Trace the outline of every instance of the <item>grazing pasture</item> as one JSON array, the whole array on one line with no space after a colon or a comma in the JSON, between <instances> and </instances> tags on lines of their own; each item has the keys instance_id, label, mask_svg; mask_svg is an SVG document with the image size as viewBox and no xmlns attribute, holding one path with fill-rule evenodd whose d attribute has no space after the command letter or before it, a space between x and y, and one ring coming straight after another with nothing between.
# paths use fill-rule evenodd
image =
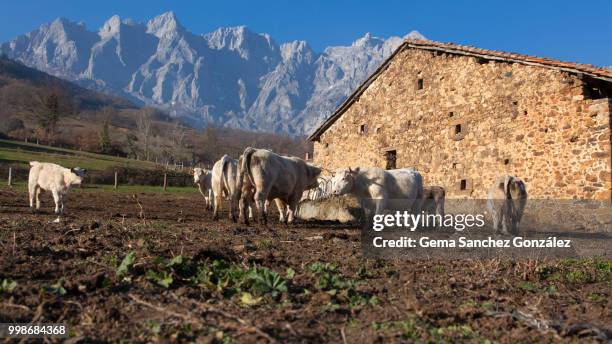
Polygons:
<instances>
[{"instance_id":1,"label":"grazing pasture","mask_svg":"<svg viewBox=\"0 0 612 344\"><path fill-rule=\"evenodd\" d=\"M91 170L103 170L115 167L127 167L143 169L154 169L156 165L151 162L124 158L69 149L8 140L4 140L0 139L0 163L14 163L27 165L31 161L50 162L69 167L77 166Z\"/></svg>"},{"instance_id":2,"label":"grazing pasture","mask_svg":"<svg viewBox=\"0 0 612 344\"><path fill-rule=\"evenodd\" d=\"M205 211L203 198L195 188L163 193L160 188L121 189L117 192L105 187L76 189L70 195L69 212L60 224L53 223L52 200L48 194L42 194L42 214L30 214L25 188L1 186L0 193L0 322L64 322L70 325L70 334L75 342L111 341L144 342L170 341L183 342L411 342L416 341L450 343L585 342L607 337L612 318L612 262L592 260L553 260L527 261L473 260L449 261L426 259L413 261L369 260L362 257L359 227L328 222L302 222L289 226L275 222L276 216L271 216L269 226L233 224L227 217L227 203L220 221L212 222L212 212Z\"/></svg>"}]
</instances>

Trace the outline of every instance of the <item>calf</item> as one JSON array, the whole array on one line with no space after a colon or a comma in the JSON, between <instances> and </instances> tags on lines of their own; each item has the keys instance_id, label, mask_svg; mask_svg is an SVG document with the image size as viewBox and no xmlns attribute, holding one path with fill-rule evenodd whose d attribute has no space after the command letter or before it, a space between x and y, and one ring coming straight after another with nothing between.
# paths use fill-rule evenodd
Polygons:
<instances>
[{"instance_id":1,"label":"calf","mask_svg":"<svg viewBox=\"0 0 612 344\"><path fill-rule=\"evenodd\" d=\"M202 168L194 168L193 174L194 176L194 184L198 185L199 191L203 196L205 200L206 209L211 210L213 207L212 179L212 171Z\"/></svg>"},{"instance_id":2,"label":"calf","mask_svg":"<svg viewBox=\"0 0 612 344\"><path fill-rule=\"evenodd\" d=\"M77 167L71 169L65 168L57 164L32 161L30 165L28 188L29 192L30 206L34 211L40 210L40 200L39 195L41 190L51 191L55 204L55 214L60 215L64 213L64 202L67 193L72 186L81 185L87 170Z\"/></svg>"}]
</instances>

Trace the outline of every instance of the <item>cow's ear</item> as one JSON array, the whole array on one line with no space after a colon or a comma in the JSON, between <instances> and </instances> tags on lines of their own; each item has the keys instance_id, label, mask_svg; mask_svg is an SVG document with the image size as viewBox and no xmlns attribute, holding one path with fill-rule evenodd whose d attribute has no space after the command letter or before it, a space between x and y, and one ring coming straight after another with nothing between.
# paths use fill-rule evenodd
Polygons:
<instances>
[{"instance_id":1,"label":"cow's ear","mask_svg":"<svg viewBox=\"0 0 612 344\"><path fill-rule=\"evenodd\" d=\"M75 168L71 168L71 170L70 170L72 173L77 174L76 171L76 169Z\"/></svg>"},{"instance_id":2,"label":"cow's ear","mask_svg":"<svg viewBox=\"0 0 612 344\"><path fill-rule=\"evenodd\" d=\"M353 169L352 171L351 167L349 167L348 170L349 173L353 173Z\"/></svg>"}]
</instances>

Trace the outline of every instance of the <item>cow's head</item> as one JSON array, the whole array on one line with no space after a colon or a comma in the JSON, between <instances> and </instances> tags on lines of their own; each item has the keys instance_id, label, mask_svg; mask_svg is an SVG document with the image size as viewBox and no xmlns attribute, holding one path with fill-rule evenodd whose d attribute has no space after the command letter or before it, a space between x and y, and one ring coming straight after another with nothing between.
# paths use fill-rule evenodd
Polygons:
<instances>
[{"instance_id":1,"label":"cow's head","mask_svg":"<svg viewBox=\"0 0 612 344\"><path fill-rule=\"evenodd\" d=\"M307 163L307 180L306 189L310 189L317 188L318 186L318 179L322 171L322 169L316 166Z\"/></svg>"},{"instance_id":2,"label":"cow's head","mask_svg":"<svg viewBox=\"0 0 612 344\"><path fill-rule=\"evenodd\" d=\"M205 169L196 167L193 171L194 180L194 184L198 184L203 179L206 174L207 171Z\"/></svg>"},{"instance_id":3,"label":"cow's head","mask_svg":"<svg viewBox=\"0 0 612 344\"><path fill-rule=\"evenodd\" d=\"M333 195L341 195L349 193L353 190L356 176L357 172L349 168L347 169L340 169L336 171L332 179L332 186L331 191Z\"/></svg>"},{"instance_id":4,"label":"cow's head","mask_svg":"<svg viewBox=\"0 0 612 344\"><path fill-rule=\"evenodd\" d=\"M75 185L80 185L82 184L85 177L86 177L87 171L86 169L78 167L75 167L70 169L73 175L76 175L76 178L71 178L70 184Z\"/></svg>"},{"instance_id":5,"label":"cow's head","mask_svg":"<svg viewBox=\"0 0 612 344\"><path fill-rule=\"evenodd\" d=\"M87 171L86 169L78 167L75 167L71 169L72 174L73 173L82 179L85 178Z\"/></svg>"}]
</instances>

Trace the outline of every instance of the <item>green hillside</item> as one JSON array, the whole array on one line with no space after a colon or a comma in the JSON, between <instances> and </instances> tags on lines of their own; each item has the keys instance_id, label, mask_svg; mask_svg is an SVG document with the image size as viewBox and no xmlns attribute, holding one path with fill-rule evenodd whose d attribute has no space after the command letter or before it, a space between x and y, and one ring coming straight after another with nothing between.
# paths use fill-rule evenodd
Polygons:
<instances>
[{"instance_id":1,"label":"green hillside","mask_svg":"<svg viewBox=\"0 0 612 344\"><path fill-rule=\"evenodd\" d=\"M6 140L0 140L0 164L11 163L23 164L27 165L29 161L52 162L67 167L72 167L77 166L91 170L97 170L101 171L114 167L122 167L146 169L155 169L155 163L130 159L75 150L54 147L29 143Z\"/></svg>"}]
</instances>

